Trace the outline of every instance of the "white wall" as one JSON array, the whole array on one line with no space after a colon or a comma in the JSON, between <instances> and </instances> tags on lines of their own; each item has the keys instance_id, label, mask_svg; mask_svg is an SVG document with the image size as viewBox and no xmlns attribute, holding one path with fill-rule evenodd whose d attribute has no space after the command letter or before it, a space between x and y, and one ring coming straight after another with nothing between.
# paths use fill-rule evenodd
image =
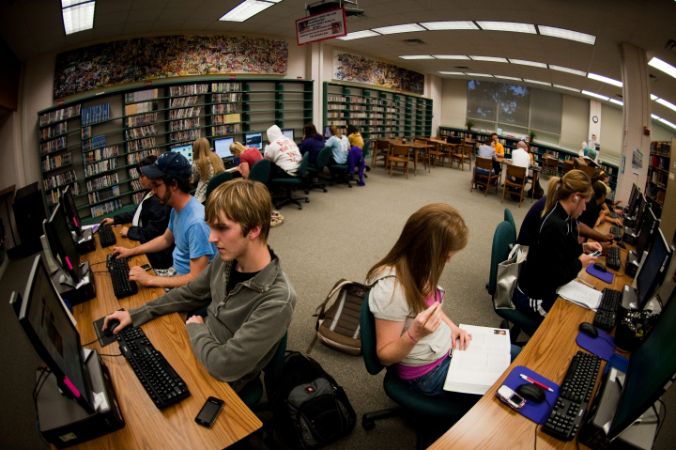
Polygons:
<instances>
[{"instance_id":1,"label":"white wall","mask_svg":"<svg viewBox=\"0 0 676 450\"><path fill-rule=\"evenodd\" d=\"M445 126L463 128L465 127L467 110L467 81L456 79L444 79L442 83L441 108L441 116L440 125Z\"/></svg>"},{"instance_id":2,"label":"white wall","mask_svg":"<svg viewBox=\"0 0 676 450\"><path fill-rule=\"evenodd\" d=\"M601 126L599 140L601 148L601 155L609 155L612 160L619 160L621 153L623 142L623 110L609 105L603 104L600 122Z\"/></svg>"},{"instance_id":3,"label":"white wall","mask_svg":"<svg viewBox=\"0 0 676 450\"><path fill-rule=\"evenodd\" d=\"M562 147L576 150L580 148L582 141L587 141L587 137L589 114L589 101L580 97L570 96L564 94L562 100L561 134L559 144Z\"/></svg>"},{"instance_id":4,"label":"white wall","mask_svg":"<svg viewBox=\"0 0 676 450\"><path fill-rule=\"evenodd\" d=\"M432 75L426 75L426 82L425 97L431 98L433 102L433 106L432 113L433 115L431 129L431 134L434 135L438 134L438 129L441 124L442 99L443 93L443 81L440 77Z\"/></svg>"}]
</instances>

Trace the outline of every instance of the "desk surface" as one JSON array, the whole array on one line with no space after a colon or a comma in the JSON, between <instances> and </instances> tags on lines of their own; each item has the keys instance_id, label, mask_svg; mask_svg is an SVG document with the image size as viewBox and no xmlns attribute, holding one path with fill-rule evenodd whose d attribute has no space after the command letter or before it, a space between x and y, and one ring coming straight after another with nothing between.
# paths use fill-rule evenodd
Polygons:
<instances>
[{"instance_id":1,"label":"desk surface","mask_svg":"<svg viewBox=\"0 0 676 450\"><path fill-rule=\"evenodd\" d=\"M550 379L558 384L562 383L572 357L580 349L575 342L580 322L593 322L594 312L559 298L533 336L507 370L467 414L433 444L429 449L468 448L495 448L528 449L534 448L534 439L537 439L537 449L558 448L574 449L579 447L576 441L561 441L542 432L540 427L535 434L536 424L517 413L496 398L495 393L504 380L514 367L518 365L525 366ZM583 269L577 277L599 289L609 286L620 291L625 284L631 283L631 279L622 273L616 273L613 284L609 285L586 273ZM621 248L622 262L626 260L627 250ZM598 377L596 390L602 378Z\"/></svg>"},{"instance_id":2,"label":"desk surface","mask_svg":"<svg viewBox=\"0 0 676 450\"><path fill-rule=\"evenodd\" d=\"M161 410L156 408L124 357L102 356L106 354L119 354L118 344L114 343L102 349L96 344L89 347L97 350L110 372L117 397L126 424L123 429L83 444L76 448L116 449L130 448L184 449L188 448L211 449L222 449L248 435L262 426L261 422L239 398L227 383L219 381L212 377L192 353L190 342L184 323L179 314L174 313L160 317L143 325L143 330L156 348L162 353L188 386L191 396L177 404ZM101 249L97 236L97 250L84 256L91 264L96 280L97 298L73 307L83 344L97 338L91 322L110 312L122 308L135 308L164 293L163 289L139 287L139 294L119 300L114 296L111 282L104 263L94 264L105 260L111 248ZM211 430L195 424L194 418L209 395L225 400L225 405ZM132 241L119 236L119 227L114 227L118 244L131 247L136 244ZM133 257L130 265L142 264L148 261L145 256Z\"/></svg>"}]
</instances>

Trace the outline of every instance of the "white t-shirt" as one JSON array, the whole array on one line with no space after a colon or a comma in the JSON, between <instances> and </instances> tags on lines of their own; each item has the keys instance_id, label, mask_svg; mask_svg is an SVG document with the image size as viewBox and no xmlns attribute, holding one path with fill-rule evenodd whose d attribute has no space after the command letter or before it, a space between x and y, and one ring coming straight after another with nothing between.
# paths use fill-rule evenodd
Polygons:
<instances>
[{"instance_id":1,"label":"white t-shirt","mask_svg":"<svg viewBox=\"0 0 676 450\"><path fill-rule=\"evenodd\" d=\"M530 165L530 158L528 152L520 148L516 148L511 152L512 158L512 164L516 166L523 167L527 168L526 175L528 175L528 169Z\"/></svg>"}]
</instances>

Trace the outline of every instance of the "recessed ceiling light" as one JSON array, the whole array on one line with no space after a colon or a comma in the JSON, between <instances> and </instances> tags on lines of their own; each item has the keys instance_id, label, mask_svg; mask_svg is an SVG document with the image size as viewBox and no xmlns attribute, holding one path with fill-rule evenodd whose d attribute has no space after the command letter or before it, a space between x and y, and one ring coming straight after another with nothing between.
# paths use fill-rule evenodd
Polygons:
<instances>
[{"instance_id":1,"label":"recessed ceiling light","mask_svg":"<svg viewBox=\"0 0 676 450\"><path fill-rule=\"evenodd\" d=\"M547 65L543 63L526 60L516 59L509 58L509 61L514 64L524 65L529 66L543 68L547 69Z\"/></svg>"},{"instance_id":2,"label":"recessed ceiling light","mask_svg":"<svg viewBox=\"0 0 676 450\"><path fill-rule=\"evenodd\" d=\"M91 0L62 0L62 14L64 25L65 34L67 35L93 28L93 24L95 9L95 1Z\"/></svg>"},{"instance_id":3,"label":"recessed ceiling light","mask_svg":"<svg viewBox=\"0 0 676 450\"><path fill-rule=\"evenodd\" d=\"M592 35L566 29L541 25L538 25L538 29L541 35L543 35L558 38L571 40L587 44L594 45L596 37Z\"/></svg>"},{"instance_id":4,"label":"recessed ceiling light","mask_svg":"<svg viewBox=\"0 0 676 450\"><path fill-rule=\"evenodd\" d=\"M492 74L480 73L475 73L467 72L466 74L467 76L478 77L488 77L492 78L493 76Z\"/></svg>"},{"instance_id":5,"label":"recessed ceiling light","mask_svg":"<svg viewBox=\"0 0 676 450\"><path fill-rule=\"evenodd\" d=\"M551 86L551 83L547 82L540 81L536 80L528 79L524 78L523 81L529 83L542 85Z\"/></svg>"},{"instance_id":6,"label":"recessed ceiling light","mask_svg":"<svg viewBox=\"0 0 676 450\"><path fill-rule=\"evenodd\" d=\"M520 23L511 22L493 21L478 21L476 22L483 30L502 31L517 32L533 34L537 34L534 24Z\"/></svg>"},{"instance_id":7,"label":"recessed ceiling light","mask_svg":"<svg viewBox=\"0 0 676 450\"><path fill-rule=\"evenodd\" d=\"M448 71L439 71L439 74L445 75L449 75L464 76L465 74L464 72Z\"/></svg>"},{"instance_id":8,"label":"recessed ceiling light","mask_svg":"<svg viewBox=\"0 0 676 450\"><path fill-rule=\"evenodd\" d=\"M255 15L279 2L256 0L245 0L245 1L236 6L220 18L219 21L243 22Z\"/></svg>"},{"instance_id":9,"label":"recessed ceiling light","mask_svg":"<svg viewBox=\"0 0 676 450\"><path fill-rule=\"evenodd\" d=\"M371 30L363 30L361 31L360 31L349 33L346 36L340 37L337 39L347 41L352 40L371 37L379 36L381 35Z\"/></svg>"},{"instance_id":10,"label":"recessed ceiling light","mask_svg":"<svg viewBox=\"0 0 676 450\"><path fill-rule=\"evenodd\" d=\"M553 87L566 90L575 92L580 93L580 89L578 89L566 86L565 85L553 84Z\"/></svg>"},{"instance_id":11,"label":"recessed ceiling light","mask_svg":"<svg viewBox=\"0 0 676 450\"><path fill-rule=\"evenodd\" d=\"M435 31L438 30L477 30L478 28L474 22L470 21L437 21L435 22L420 22L420 26L421 25L429 30Z\"/></svg>"},{"instance_id":12,"label":"recessed ceiling light","mask_svg":"<svg viewBox=\"0 0 676 450\"><path fill-rule=\"evenodd\" d=\"M586 72L579 70L565 67L556 65L549 64L549 68L557 71L564 72L581 76L586 76Z\"/></svg>"},{"instance_id":13,"label":"recessed ceiling light","mask_svg":"<svg viewBox=\"0 0 676 450\"><path fill-rule=\"evenodd\" d=\"M588 78L618 87L622 87L623 86L622 82L605 76L593 73L588 73L587 76Z\"/></svg>"},{"instance_id":14,"label":"recessed ceiling light","mask_svg":"<svg viewBox=\"0 0 676 450\"><path fill-rule=\"evenodd\" d=\"M662 105L672 110L672 111L676 111L676 105L675 105L664 99L662 98L660 98L656 100L657 103Z\"/></svg>"},{"instance_id":15,"label":"recessed ceiling light","mask_svg":"<svg viewBox=\"0 0 676 450\"><path fill-rule=\"evenodd\" d=\"M435 58L431 55L400 55L399 58L409 60L424 60L433 59Z\"/></svg>"},{"instance_id":16,"label":"recessed ceiling light","mask_svg":"<svg viewBox=\"0 0 676 450\"><path fill-rule=\"evenodd\" d=\"M404 33L409 32L426 31L424 28L416 23L412 23L408 24L403 24L383 27L375 28L371 29L378 33L387 35L390 34Z\"/></svg>"},{"instance_id":17,"label":"recessed ceiling light","mask_svg":"<svg viewBox=\"0 0 676 450\"><path fill-rule=\"evenodd\" d=\"M623 101L618 100L613 98L611 98L609 99L611 103L621 106L623 106Z\"/></svg>"},{"instance_id":18,"label":"recessed ceiling light","mask_svg":"<svg viewBox=\"0 0 676 450\"><path fill-rule=\"evenodd\" d=\"M469 57L466 55L431 55L433 56L437 59L452 60L469 60Z\"/></svg>"},{"instance_id":19,"label":"recessed ceiling light","mask_svg":"<svg viewBox=\"0 0 676 450\"><path fill-rule=\"evenodd\" d=\"M581 90L582 94L586 95L599 99L607 101L609 100L609 97L586 90Z\"/></svg>"},{"instance_id":20,"label":"recessed ceiling light","mask_svg":"<svg viewBox=\"0 0 676 450\"><path fill-rule=\"evenodd\" d=\"M522 81L522 79L517 77L508 76L500 75L493 75L497 78L508 80L517 81Z\"/></svg>"},{"instance_id":21,"label":"recessed ceiling light","mask_svg":"<svg viewBox=\"0 0 676 450\"><path fill-rule=\"evenodd\" d=\"M484 56L480 56L470 55L469 57L473 60L477 61L496 62L504 63L508 63L508 61L506 58L502 57Z\"/></svg>"},{"instance_id":22,"label":"recessed ceiling light","mask_svg":"<svg viewBox=\"0 0 676 450\"><path fill-rule=\"evenodd\" d=\"M648 65L657 69L669 75L674 78L676 78L676 68L670 64L654 56L648 63Z\"/></svg>"}]
</instances>

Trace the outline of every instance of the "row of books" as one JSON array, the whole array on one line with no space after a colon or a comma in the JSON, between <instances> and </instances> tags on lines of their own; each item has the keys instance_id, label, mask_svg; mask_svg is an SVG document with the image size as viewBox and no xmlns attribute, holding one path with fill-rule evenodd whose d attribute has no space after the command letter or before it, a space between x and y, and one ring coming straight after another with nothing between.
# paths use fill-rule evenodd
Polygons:
<instances>
[{"instance_id":1,"label":"row of books","mask_svg":"<svg viewBox=\"0 0 676 450\"><path fill-rule=\"evenodd\" d=\"M201 112L201 107L197 106L198 107L191 107L171 110L169 115L171 120L190 118L199 116Z\"/></svg>"},{"instance_id":2,"label":"row of books","mask_svg":"<svg viewBox=\"0 0 676 450\"><path fill-rule=\"evenodd\" d=\"M133 152L137 151L156 147L156 136L149 137L140 139L127 142L127 148L129 152Z\"/></svg>"},{"instance_id":3,"label":"row of books","mask_svg":"<svg viewBox=\"0 0 676 450\"><path fill-rule=\"evenodd\" d=\"M119 178L118 173L113 173L115 174L110 174L100 177L88 180L86 184L88 192L90 192L111 186L119 183Z\"/></svg>"},{"instance_id":4,"label":"row of books","mask_svg":"<svg viewBox=\"0 0 676 450\"><path fill-rule=\"evenodd\" d=\"M127 164L129 165L138 164L144 158L148 156L153 155L158 156L161 150L158 149L151 149L145 150L139 152L131 153L127 154ZM138 178L138 175L132 178Z\"/></svg>"},{"instance_id":5,"label":"row of books","mask_svg":"<svg viewBox=\"0 0 676 450\"><path fill-rule=\"evenodd\" d=\"M241 114L237 113L232 113L228 114L216 115L212 117L213 122L215 125L228 124L232 124L241 122Z\"/></svg>"},{"instance_id":6,"label":"row of books","mask_svg":"<svg viewBox=\"0 0 676 450\"><path fill-rule=\"evenodd\" d=\"M128 103L146 102L153 99L157 99L159 95L159 91L156 87L155 89L149 89L127 93L125 95L125 103L130 104Z\"/></svg>"},{"instance_id":7,"label":"row of books","mask_svg":"<svg viewBox=\"0 0 676 450\"><path fill-rule=\"evenodd\" d=\"M654 155L655 154L651 155L651 160L650 165L651 167L661 169L667 171L669 170L669 157L667 156L662 156Z\"/></svg>"},{"instance_id":8,"label":"row of books","mask_svg":"<svg viewBox=\"0 0 676 450\"><path fill-rule=\"evenodd\" d=\"M72 162L71 158L71 154L72 153L68 152L57 155L49 155L44 159L42 161L42 168L44 172L54 170L63 167L69 166Z\"/></svg>"},{"instance_id":9,"label":"row of books","mask_svg":"<svg viewBox=\"0 0 676 450\"><path fill-rule=\"evenodd\" d=\"M190 85L186 85L170 86L170 95L175 96L192 95L208 93L209 84L194 84Z\"/></svg>"},{"instance_id":10,"label":"row of books","mask_svg":"<svg viewBox=\"0 0 676 450\"><path fill-rule=\"evenodd\" d=\"M135 127L154 124L156 121L157 123L158 116L156 112L146 113L133 116L127 117L126 122L127 127Z\"/></svg>"},{"instance_id":11,"label":"row of books","mask_svg":"<svg viewBox=\"0 0 676 450\"><path fill-rule=\"evenodd\" d=\"M67 107L49 112L48 113L40 114L39 123L40 127L48 125L54 123L66 120L80 115L81 104L78 104Z\"/></svg>"},{"instance_id":12,"label":"row of books","mask_svg":"<svg viewBox=\"0 0 676 450\"><path fill-rule=\"evenodd\" d=\"M91 207L90 210L91 216L95 218L112 212L122 207L122 204L119 199L115 200Z\"/></svg>"},{"instance_id":13,"label":"row of books","mask_svg":"<svg viewBox=\"0 0 676 450\"><path fill-rule=\"evenodd\" d=\"M217 126L212 128L212 136L227 136L241 133L241 124L233 124L231 125L225 125Z\"/></svg>"},{"instance_id":14,"label":"row of books","mask_svg":"<svg viewBox=\"0 0 676 450\"><path fill-rule=\"evenodd\" d=\"M86 139L82 141L82 151L86 152L91 150L96 149L102 148L106 146L106 136L104 135L93 136L91 139Z\"/></svg>"},{"instance_id":15,"label":"row of books","mask_svg":"<svg viewBox=\"0 0 676 450\"><path fill-rule=\"evenodd\" d=\"M62 136L53 140L46 142L40 144L41 154L44 155L65 149L67 145L67 136Z\"/></svg>"},{"instance_id":16,"label":"row of books","mask_svg":"<svg viewBox=\"0 0 676 450\"><path fill-rule=\"evenodd\" d=\"M158 134L157 129L155 124L144 126L134 128L126 129L125 134L126 139L136 139L143 138L151 136L154 136Z\"/></svg>"},{"instance_id":17,"label":"row of books","mask_svg":"<svg viewBox=\"0 0 676 450\"><path fill-rule=\"evenodd\" d=\"M51 206L55 205L59 202L61 197L60 193L60 189L55 189L50 191L45 191L48 205ZM69 186L71 186L70 190L72 194L76 195L80 194L80 188L78 183L74 182Z\"/></svg>"},{"instance_id":18,"label":"row of books","mask_svg":"<svg viewBox=\"0 0 676 450\"><path fill-rule=\"evenodd\" d=\"M237 82L219 82L217 83L211 83L211 91L214 93L221 93L235 91L242 91L242 84Z\"/></svg>"},{"instance_id":19,"label":"row of books","mask_svg":"<svg viewBox=\"0 0 676 450\"><path fill-rule=\"evenodd\" d=\"M55 137L67 134L68 130L68 124L64 121L48 127L42 128L40 131L40 136L42 141L44 141L55 138Z\"/></svg>"},{"instance_id":20,"label":"row of books","mask_svg":"<svg viewBox=\"0 0 676 450\"><path fill-rule=\"evenodd\" d=\"M200 117L194 117L196 118L177 120L170 122L170 131L174 132L177 131L187 130L199 127L200 125ZM197 130L192 130L195 131Z\"/></svg>"},{"instance_id":21,"label":"row of books","mask_svg":"<svg viewBox=\"0 0 676 450\"><path fill-rule=\"evenodd\" d=\"M186 107L193 106L197 104L199 99L197 96L187 96L189 97L184 97L172 98L170 102L170 108L181 108Z\"/></svg>"},{"instance_id":22,"label":"row of books","mask_svg":"<svg viewBox=\"0 0 676 450\"><path fill-rule=\"evenodd\" d=\"M240 103L242 98L241 93L229 93L227 94L213 94L212 101L214 103Z\"/></svg>"},{"instance_id":23,"label":"row of books","mask_svg":"<svg viewBox=\"0 0 676 450\"><path fill-rule=\"evenodd\" d=\"M106 121L110 118L110 103L101 103L103 104L94 105L86 108L82 108L81 113L81 122L83 127L94 124Z\"/></svg>"},{"instance_id":24,"label":"row of books","mask_svg":"<svg viewBox=\"0 0 676 450\"><path fill-rule=\"evenodd\" d=\"M179 142L190 142L195 140L200 137L200 132L197 128L185 131L173 132L170 135L170 140L172 143Z\"/></svg>"},{"instance_id":25,"label":"row of books","mask_svg":"<svg viewBox=\"0 0 676 450\"><path fill-rule=\"evenodd\" d=\"M212 114L238 113L242 109L241 104L237 103L222 103L220 104L212 105L211 110Z\"/></svg>"},{"instance_id":26,"label":"row of books","mask_svg":"<svg viewBox=\"0 0 676 450\"><path fill-rule=\"evenodd\" d=\"M89 192L88 196L89 204L97 203L103 201L116 197L120 196L120 189L119 185L115 185L108 189L101 191Z\"/></svg>"},{"instance_id":27,"label":"row of books","mask_svg":"<svg viewBox=\"0 0 676 450\"><path fill-rule=\"evenodd\" d=\"M45 191L56 189L76 181L76 175L74 170L70 170L48 177L43 180L43 186Z\"/></svg>"},{"instance_id":28,"label":"row of books","mask_svg":"<svg viewBox=\"0 0 676 450\"><path fill-rule=\"evenodd\" d=\"M651 144L651 148L650 150L651 154L657 154L655 155L670 157L671 151L671 141L652 141Z\"/></svg>"},{"instance_id":29,"label":"row of books","mask_svg":"<svg viewBox=\"0 0 676 450\"><path fill-rule=\"evenodd\" d=\"M89 177L113 170L117 167L117 159L109 159L90 164L88 164L85 169L85 176Z\"/></svg>"}]
</instances>

